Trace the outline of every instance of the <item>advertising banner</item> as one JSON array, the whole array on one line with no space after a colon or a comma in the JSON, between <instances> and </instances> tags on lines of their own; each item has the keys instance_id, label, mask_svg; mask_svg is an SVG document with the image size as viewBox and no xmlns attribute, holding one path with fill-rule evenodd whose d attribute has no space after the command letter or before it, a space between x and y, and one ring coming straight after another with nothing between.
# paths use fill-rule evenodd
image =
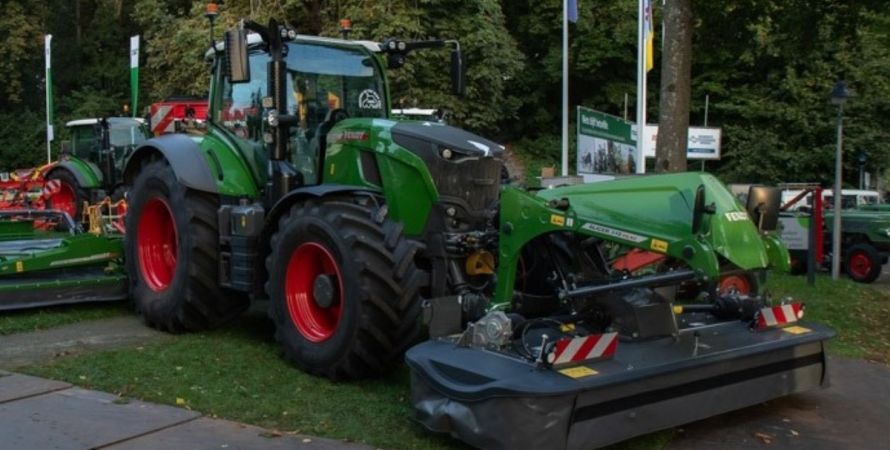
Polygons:
<instances>
[{"instance_id":1,"label":"advertising banner","mask_svg":"<svg viewBox=\"0 0 890 450\"><path fill-rule=\"evenodd\" d=\"M720 160L721 128L690 127L688 132L687 159L692 160ZM646 139L644 142L644 153L647 158L655 158L656 141L658 132L658 125L646 125Z\"/></svg>"},{"instance_id":2,"label":"advertising banner","mask_svg":"<svg viewBox=\"0 0 890 450\"><path fill-rule=\"evenodd\" d=\"M577 174L627 174L634 173L636 164L635 154L635 139L632 135L632 123L621 118L579 106L577 112Z\"/></svg>"}]
</instances>

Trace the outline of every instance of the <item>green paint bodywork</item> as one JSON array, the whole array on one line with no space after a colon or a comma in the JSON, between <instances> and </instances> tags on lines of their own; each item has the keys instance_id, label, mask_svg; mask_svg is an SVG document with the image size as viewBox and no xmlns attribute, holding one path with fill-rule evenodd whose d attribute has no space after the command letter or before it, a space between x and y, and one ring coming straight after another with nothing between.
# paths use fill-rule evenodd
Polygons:
<instances>
[{"instance_id":1,"label":"green paint bodywork","mask_svg":"<svg viewBox=\"0 0 890 450\"><path fill-rule=\"evenodd\" d=\"M51 233L31 236L30 241L42 240L63 239L58 247L43 251L26 250L14 255L0 256L0 277L9 276L15 276L23 272L32 272L101 264L119 260L123 257L122 237L105 237L86 234L74 235ZM1 242L8 241L4 238ZM15 240L25 239L21 237Z\"/></svg>"},{"instance_id":2,"label":"green paint bodywork","mask_svg":"<svg viewBox=\"0 0 890 450\"><path fill-rule=\"evenodd\" d=\"M0 259L0 294L22 290L34 290L46 288L60 288L125 282L126 276L119 265L123 256L123 240L121 236L96 236L84 233L80 234L34 231L31 221L0 221L0 247L6 248ZM79 268L88 266L106 267L105 276L99 276L88 279L66 277L31 279L16 283L16 279L26 275L65 269ZM10 250L9 244L14 244L15 250Z\"/></svg>"},{"instance_id":3,"label":"green paint bodywork","mask_svg":"<svg viewBox=\"0 0 890 450\"><path fill-rule=\"evenodd\" d=\"M81 174L85 184L81 187L90 188L94 188L101 187L102 181L100 177L101 175L97 173L89 163L75 156L70 156L67 160L74 170Z\"/></svg>"},{"instance_id":4,"label":"green paint bodywork","mask_svg":"<svg viewBox=\"0 0 890 450\"><path fill-rule=\"evenodd\" d=\"M684 261L701 275L704 281L716 279L722 270L718 255L744 271L773 267L786 271L790 264L787 252L774 237L764 239L732 194L713 176L699 172L651 176L541 190L534 194L511 188L504 189L501 198L498 279L495 304L505 305L511 298L521 248L532 239L545 233L567 231L607 239L627 246L665 254L673 258ZM695 194L699 186L704 186L706 203L715 205L714 215L705 214L700 233L694 236L691 227ZM569 199L569 206L565 211L548 206L550 200Z\"/></svg>"},{"instance_id":5,"label":"green paint bodywork","mask_svg":"<svg viewBox=\"0 0 890 450\"><path fill-rule=\"evenodd\" d=\"M428 169L421 158L393 142L390 129L399 122L385 119L346 119L336 125L330 133L323 177L323 182L355 186L373 190L381 190L386 200L390 217L403 223L406 235L418 235L422 233L434 203L438 201L439 195ZM382 187L370 181L363 174L360 162L361 152L369 152L374 155L379 170Z\"/></svg>"},{"instance_id":6,"label":"green paint bodywork","mask_svg":"<svg viewBox=\"0 0 890 450\"><path fill-rule=\"evenodd\" d=\"M863 236L879 250L883 252L890 252L890 212L886 211L865 209L864 207L859 209L847 209L842 211L841 218L841 230L846 240L848 236L855 235ZM828 236L831 236L834 224L834 216L833 212L826 212L825 217L825 224Z\"/></svg>"},{"instance_id":7,"label":"green paint bodywork","mask_svg":"<svg viewBox=\"0 0 890 450\"><path fill-rule=\"evenodd\" d=\"M216 125L210 125L208 134L202 137L192 137L198 144L205 161L215 178L219 194L223 195L256 199L260 194L260 186L264 186L266 179L266 152L262 145L252 144L248 141L233 139L229 136Z\"/></svg>"}]
</instances>

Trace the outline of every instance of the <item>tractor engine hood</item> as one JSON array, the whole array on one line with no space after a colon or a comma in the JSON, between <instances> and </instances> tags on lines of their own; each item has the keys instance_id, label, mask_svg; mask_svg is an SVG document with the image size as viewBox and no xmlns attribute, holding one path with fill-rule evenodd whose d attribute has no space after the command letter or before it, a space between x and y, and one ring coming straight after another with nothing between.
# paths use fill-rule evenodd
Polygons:
<instances>
[{"instance_id":1,"label":"tractor engine hood","mask_svg":"<svg viewBox=\"0 0 890 450\"><path fill-rule=\"evenodd\" d=\"M700 173L682 173L629 178L597 183L571 186L539 191L538 196L548 200L569 199L569 214L573 213L583 228L604 230L618 242L636 246L650 242L647 249L664 253L673 253L677 246L685 246L688 242L697 241L740 268L746 270L765 268L770 264L767 246L745 210L723 184L712 175ZM701 225L697 234L693 233L692 227L696 192L700 186L704 187L705 204L713 207L710 212L702 213Z\"/></svg>"},{"instance_id":2,"label":"tractor engine hood","mask_svg":"<svg viewBox=\"0 0 890 450\"><path fill-rule=\"evenodd\" d=\"M437 123L412 121L398 122L390 129L393 142L421 158L428 169L442 201L466 211L472 216L478 216L497 202L500 186L503 147L495 142L461 129Z\"/></svg>"},{"instance_id":3,"label":"tractor engine hood","mask_svg":"<svg viewBox=\"0 0 890 450\"><path fill-rule=\"evenodd\" d=\"M468 157L491 157L500 158L503 152L502 146L488 139L458 128L438 123L426 122L405 121L399 123L392 127L391 131L393 139L396 143L418 154L423 157L422 153L438 150L450 149L454 153L453 158Z\"/></svg>"}]
</instances>

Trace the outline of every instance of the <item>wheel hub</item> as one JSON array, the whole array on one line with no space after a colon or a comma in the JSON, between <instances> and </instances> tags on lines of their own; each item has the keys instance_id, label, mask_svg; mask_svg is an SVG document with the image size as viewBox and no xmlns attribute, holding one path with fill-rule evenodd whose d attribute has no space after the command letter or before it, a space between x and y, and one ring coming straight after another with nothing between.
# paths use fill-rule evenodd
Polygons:
<instances>
[{"instance_id":1,"label":"wheel hub","mask_svg":"<svg viewBox=\"0 0 890 450\"><path fill-rule=\"evenodd\" d=\"M329 308L333 305L338 295L335 289L337 289L331 276L326 274L320 274L315 279L313 285L313 298L317 306L321 308Z\"/></svg>"},{"instance_id":2,"label":"wheel hub","mask_svg":"<svg viewBox=\"0 0 890 450\"><path fill-rule=\"evenodd\" d=\"M867 255L861 252L857 252L850 256L850 271L855 276L859 278L866 278L871 270L871 262Z\"/></svg>"},{"instance_id":3,"label":"wheel hub","mask_svg":"<svg viewBox=\"0 0 890 450\"><path fill-rule=\"evenodd\" d=\"M151 290L158 292L166 290L170 285L174 277L178 257L177 238L177 232L171 209L165 200L159 197L153 197L145 204L137 226L136 239L138 262L142 279Z\"/></svg>"},{"instance_id":4,"label":"wheel hub","mask_svg":"<svg viewBox=\"0 0 890 450\"><path fill-rule=\"evenodd\" d=\"M297 246L291 255L285 270L284 296L290 318L295 328L306 339L314 343L322 342L333 336L338 327L342 312L342 278L337 260L324 245L314 242L306 242Z\"/></svg>"}]
</instances>

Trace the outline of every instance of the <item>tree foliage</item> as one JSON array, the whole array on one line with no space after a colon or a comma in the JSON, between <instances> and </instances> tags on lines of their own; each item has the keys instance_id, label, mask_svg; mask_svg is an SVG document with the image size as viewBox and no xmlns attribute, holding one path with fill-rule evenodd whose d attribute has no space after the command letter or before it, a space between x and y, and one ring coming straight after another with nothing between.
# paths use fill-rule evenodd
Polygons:
<instances>
[{"instance_id":1,"label":"tree foliage","mask_svg":"<svg viewBox=\"0 0 890 450\"><path fill-rule=\"evenodd\" d=\"M848 179L855 179L856 165L853 157L860 148L868 153L867 171L883 171L890 161L890 14L880 0L729 0L695 3L690 124L702 124L705 94L711 98L709 125L723 128L723 159L707 166L728 181L770 182L781 181L831 182L834 153L836 109L828 103L828 92L836 79L843 78L858 94L845 107L845 159ZM338 18L353 19L352 38L378 40L391 36L405 39L454 38L460 40L468 63L468 96L462 100L449 95L447 50L417 51L403 68L389 72L395 106L443 107L451 111L454 123L510 144L537 161L557 161L559 152L562 2L523 0L381 0L226 0L216 21L215 36L245 16L263 23L273 17L294 24L301 33L338 36ZM142 34L141 105L173 95L206 95L209 71L203 56L211 40L202 0L50 0L43 2L5 0L0 25L0 129L0 169L41 160L43 153L43 33L52 33L57 134L64 138L63 123L72 118L117 113L128 98L128 35ZM634 117L637 0L581 0L579 22L571 25L571 106L583 105L621 116L628 96L627 116ZM655 1L656 62L660 61L662 5ZM657 117L659 92L649 88L648 116ZM648 73L650 87L659 85L661 66Z\"/></svg>"}]
</instances>

